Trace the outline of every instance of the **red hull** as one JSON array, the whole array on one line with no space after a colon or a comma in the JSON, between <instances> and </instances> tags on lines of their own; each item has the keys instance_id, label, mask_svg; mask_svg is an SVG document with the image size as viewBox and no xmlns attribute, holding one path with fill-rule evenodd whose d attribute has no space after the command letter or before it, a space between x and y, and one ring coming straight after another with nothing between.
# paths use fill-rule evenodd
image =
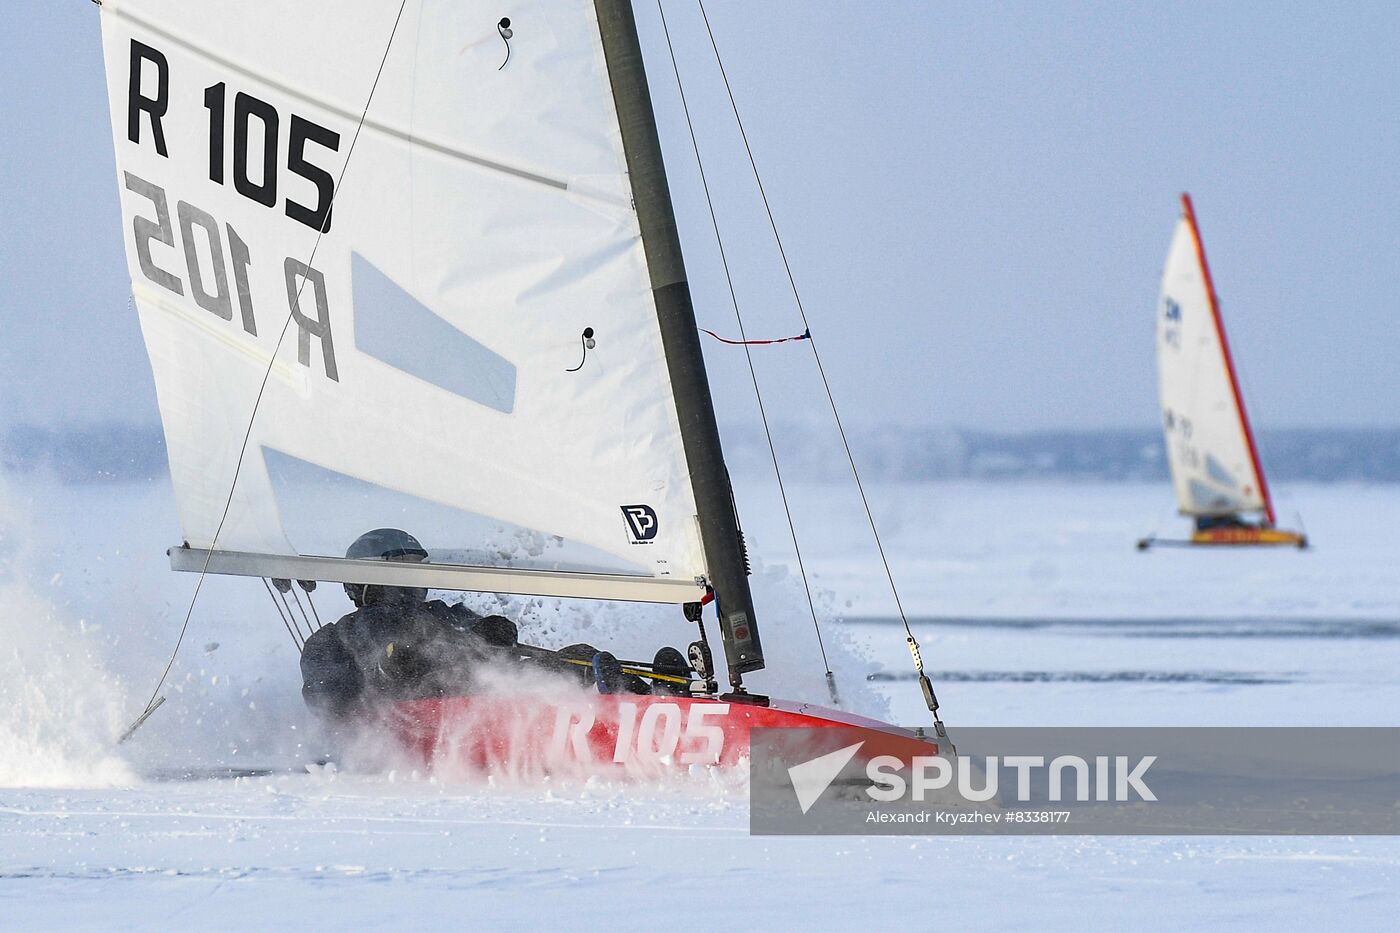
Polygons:
<instances>
[{"instance_id":1,"label":"red hull","mask_svg":"<svg viewBox=\"0 0 1400 933\"><path fill-rule=\"evenodd\" d=\"M852 730L852 741L864 741L861 758L883 754L906 758L937 754L937 746L911 732L873 720L807 704L772 701L767 705L704 698L582 694L564 699L526 695L486 695L400 702L394 708L390 726L417 762L430 769L543 773L650 773L700 766L733 767L749 757L751 729L760 728L842 728Z\"/></svg>"}]
</instances>

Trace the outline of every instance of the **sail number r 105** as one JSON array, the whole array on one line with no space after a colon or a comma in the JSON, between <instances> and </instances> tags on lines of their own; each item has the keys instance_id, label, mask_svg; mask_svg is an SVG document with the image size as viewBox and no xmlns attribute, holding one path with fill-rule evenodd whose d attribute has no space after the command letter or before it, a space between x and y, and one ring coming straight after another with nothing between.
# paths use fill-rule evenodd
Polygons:
<instances>
[{"instance_id":1,"label":"sail number r 105","mask_svg":"<svg viewBox=\"0 0 1400 933\"><path fill-rule=\"evenodd\" d=\"M227 111L227 89L225 81L204 88L203 101L209 116L208 174L211 181L223 186L229 159L225 130L232 125L232 172L234 189L241 195L264 206L275 208L279 197L279 152L283 120L275 106L250 94L238 91L234 96L231 118ZM340 143L340 134L294 113L287 122L286 170L312 184L316 191L315 205L309 207L287 196L284 208L286 216L321 232L329 231L336 183L330 172L307 159L308 143L336 152ZM170 104L170 66L162 51L133 39L131 44L128 92L128 138L132 143L141 144L143 122L149 124L151 142L160 156L169 157L163 122ZM253 151L253 138L260 138L260 151ZM154 82L145 78L153 70Z\"/></svg>"}]
</instances>

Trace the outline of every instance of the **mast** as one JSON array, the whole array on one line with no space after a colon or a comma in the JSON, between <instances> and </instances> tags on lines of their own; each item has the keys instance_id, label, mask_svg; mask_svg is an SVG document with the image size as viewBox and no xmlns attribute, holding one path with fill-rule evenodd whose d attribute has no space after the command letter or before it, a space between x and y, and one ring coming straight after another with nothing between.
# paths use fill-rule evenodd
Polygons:
<instances>
[{"instance_id":1,"label":"mast","mask_svg":"<svg viewBox=\"0 0 1400 933\"><path fill-rule=\"evenodd\" d=\"M747 575L747 567L707 377L634 16L630 0L595 0L595 8L616 109L672 388L695 499L710 585L714 588L731 685L741 687L742 674L765 667Z\"/></svg>"},{"instance_id":2,"label":"mast","mask_svg":"<svg viewBox=\"0 0 1400 933\"><path fill-rule=\"evenodd\" d=\"M1183 213L1190 227L1210 306L1217 335L1221 348L1233 396L1246 441L1246 445L1264 504L1267 521L1270 526L1275 525L1275 513L1266 478L1260 461L1254 436L1239 386L1237 375L1220 311L1217 297L1189 193L1182 193L1181 198Z\"/></svg>"}]
</instances>

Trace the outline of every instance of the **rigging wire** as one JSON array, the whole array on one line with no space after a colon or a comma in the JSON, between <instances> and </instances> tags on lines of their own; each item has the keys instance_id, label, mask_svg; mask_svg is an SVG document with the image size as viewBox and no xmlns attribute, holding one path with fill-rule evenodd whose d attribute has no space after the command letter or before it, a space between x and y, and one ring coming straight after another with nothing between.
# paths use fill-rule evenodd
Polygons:
<instances>
[{"instance_id":1,"label":"rigging wire","mask_svg":"<svg viewBox=\"0 0 1400 933\"><path fill-rule=\"evenodd\" d=\"M307 620L307 628L308 632L315 632L316 628L311 622L311 615L308 614L307 607L301 604L301 597L297 593L297 587L291 587L291 598L297 602L297 611L301 613L301 618ZM307 593L307 599L311 598L311 594Z\"/></svg>"},{"instance_id":2,"label":"rigging wire","mask_svg":"<svg viewBox=\"0 0 1400 933\"><path fill-rule=\"evenodd\" d=\"M811 589L784 483L750 348L751 343L776 343L784 340L750 342L747 337L742 316L705 170L667 22L661 0L657 0L657 4L704 192L740 336L740 341L726 340L713 332L700 328L706 333L724 342L743 346L777 482L821 656L831 700L836 707L841 705L834 675L826 653ZM783 339L810 339L810 330L800 337Z\"/></svg>"},{"instance_id":3,"label":"rigging wire","mask_svg":"<svg viewBox=\"0 0 1400 933\"><path fill-rule=\"evenodd\" d=\"M1255 430L1253 434L1258 463L1258 479L1263 484L1267 484L1265 473L1264 461L1276 462L1269 454L1269 446L1263 434ZM1235 367L1236 375L1240 383L1240 390L1245 398L1257 400L1260 396L1253 390L1253 385L1249 378L1247 369L1240 367L1237 359ZM1305 550L1308 546L1308 539L1300 508L1294 507L1296 533L1302 540L1297 546ZM1274 527L1278 527L1277 504L1270 489L1270 501L1275 511ZM1258 411L1253 401L1248 403L1248 410ZM1236 346L1232 345L1232 351L1237 358L1239 354Z\"/></svg>"},{"instance_id":4,"label":"rigging wire","mask_svg":"<svg viewBox=\"0 0 1400 933\"><path fill-rule=\"evenodd\" d=\"M310 582L309 587L306 581L298 581L302 586L307 595L307 602L316 621L316 627L318 632L324 625L314 604L312 593L315 587L314 581Z\"/></svg>"},{"instance_id":5,"label":"rigging wire","mask_svg":"<svg viewBox=\"0 0 1400 933\"><path fill-rule=\"evenodd\" d=\"M228 516L259 408L279 353L294 317L294 311L299 308L299 299L309 277L303 277L292 302L294 310L289 312L270 356L253 404L221 516L207 550L172 653L142 714L143 719L150 713L176 659L188 629L211 559ZM382 74L408 0L402 0L363 109L346 153L346 157L331 194L328 208L332 208L342 184L357 142L366 120L368 111ZM328 209L315 239L306 266L311 267L333 212Z\"/></svg>"},{"instance_id":6,"label":"rigging wire","mask_svg":"<svg viewBox=\"0 0 1400 933\"><path fill-rule=\"evenodd\" d=\"M301 632L301 622L307 623L307 633L301 637L301 643L304 647L315 628L311 628L311 619L307 618L307 611L301 608L301 600L297 596L297 591L291 584L291 580L287 580L287 589L277 587L277 593L281 593L281 601L286 607L289 615L291 611L291 604L287 600L287 594L290 593L293 600L297 600L297 608L301 609L301 621L294 614L290 617L297 627L298 632Z\"/></svg>"},{"instance_id":7,"label":"rigging wire","mask_svg":"<svg viewBox=\"0 0 1400 933\"><path fill-rule=\"evenodd\" d=\"M269 583L266 578L260 578L275 608L294 644L300 652L302 644L298 638L277 600Z\"/></svg>"},{"instance_id":8,"label":"rigging wire","mask_svg":"<svg viewBox=\"0 0 1400 933\"><path fill-rule=\"evenodd\" d=\"M779 338L767 339L741 339L737 340L728 338L705 328L697 328L702 332L725 344L746 346L761 345L772 345L781 343L811 339L810 330L802 334Z\"/></svg>"},{"instance_id":9,"label":"rigging wire","mask_svg":"<svg viewBox=\"0 0 1400 933\"><path fill-rule=\"evenodd\" d=\"M1240 396L1238 410L1240 414L1242 430L1251 432L1258 461L1256 465L1258 475L1256 479L1261 484L1260 493L1267 484L1267 479L1264 475L1264 462L1266 458L1267 446L1262 435L1254 427L1256 419L1248 419L1247 411L1253 411L1257 417L1258 411L1255 403L1260 397L1254 390L1246 367L1240 366L1238 360L1241 355L1238 344L1230 344L1230 352L1233 358L1233 367ZM1217 295L1216 304L1218 309L1221 303ZM1222 318L1220 325L1223 331L1224 323Z\"/></svg>"},{"instance_id":10,"label":"rigging wire","mask_svg":"<svg viewBox=\"0 0 1400 933\"><path fill-rule=\"evenodd\" d=\"M808 341L835 421L900 618L906 633L906 641L916 668L929 710L933 716L937 735L946 739L946 731L939 714L939 705L923 666L920 650L905 612L871 508L819 354L816 340L810 337L810 324L776 222L734 95L703 0L696 0L699 8L745 150L794 299L808 337Z\"/></svg>"},{"instance_id":11,"label":"rigging wire","mask_svg":"<svg viewBox=\"0 0 1400 933\"><path fill-rule=\"evenodd\" d=\"M281 607L285 610L303 648L310 632L304 632L301 624L286 597L288 593L292 588L290 579L272 578L271 583L276 595L273 599L280 600Z\"/></svg>"}]
</instances>

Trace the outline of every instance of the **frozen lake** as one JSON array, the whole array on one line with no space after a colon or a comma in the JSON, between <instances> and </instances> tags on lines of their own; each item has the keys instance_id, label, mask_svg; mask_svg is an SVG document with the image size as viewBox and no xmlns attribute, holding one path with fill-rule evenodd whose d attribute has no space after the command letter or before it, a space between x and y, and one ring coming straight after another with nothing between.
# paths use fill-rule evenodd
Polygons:
<instances>
[{"instance_id":1,"label":"frozen lake","mask_svg":"<svg viewBox=\"0 0 1400 933\"><path fill-rule=\"evenodd\" d=\"M1009 839L750 838L744 787L731 780L693 778L662 787L445 784L414 774L353 774L303 766L319 749L298 697L295 652L256 582L211 579L170 682L169 701L127 747L110 743L146 699L177 631L194 580L165 571L163 549L176 540L174 512L164 485L64 487L12 479L0 505L0 743L0 907L7 929L145 927L253 928L535 926L545 920L592 926L673 915L678 923L876 928L883 924L1001 928L1257 926L1279 921L1388 929L1400 902L1400 842L1348 838ZM873 502L949 725L1392 725L1400 691L1400 572L1387 538L1400 518L1400 487L1322 486L1280 489L1281 518L1302 509L1314 550L1136 553L1137 536L1181 530L1163 486L931 484L874 488ZM854 494L846 488L801 485L792 491L833 666L852 707L913 725L926 716ZM771 666L754 688L820 702L826 694L782 519L763 490L739 489L739 501L758 565L754 582ZM578 635L628 654L691 638L675 611L511 600L529 635L551 644ZM267 767L277 773L254 778L171 780L171 774ZM343 595L317 592L323 617L345 611Z\"/></svg>"}]
</instances>

